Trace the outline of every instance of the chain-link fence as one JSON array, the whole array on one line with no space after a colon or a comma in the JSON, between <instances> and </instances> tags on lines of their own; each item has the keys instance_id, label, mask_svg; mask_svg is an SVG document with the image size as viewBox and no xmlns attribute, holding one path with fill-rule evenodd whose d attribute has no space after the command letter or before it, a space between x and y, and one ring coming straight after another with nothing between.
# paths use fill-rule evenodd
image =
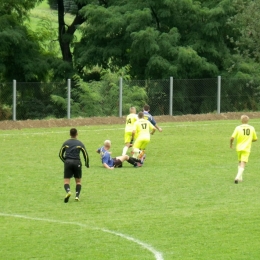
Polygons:
<instances>
[{"instance_id":1,"label":"chain-link fence","mask_svg":"<svg viewBox=\"0 0 260 260\"><path fill-rule=\"evenodd\" d=\"M138 111L142 110L144 104L149 104L151 109L151 113L155 115L168 115L170 114L169 110L170 106L170 79L166 79L164 80L141 80L123 81L122 101L123 103L123 114L128 114L130 106L135 106ZM128 94L132 92L132 95Z\"/></svg>"},{"instance_id":2,"label":"chain-link fence","mask_svg":"<svg viewBox=\"0 0 260 260\"><path fill-rule=\"evenodd\" d=\"M22 83L18 82L17 85L16 114L18 120L34 119L55 118L62 118L66 117L67 105L63 98L67 96L66 89L66 84L58 83Z\"/></svg>"},{"instance_id":3,"label":"chain-link fence","mask_svg":"<svg viewBox=\"0 0 260 260\"><path fill-rule=\"evenodd\" d=\"M12 83L0 83L0 120L7 120L12 118L12 105L13 95L12 91L13 91Z\"/></svg>"},{"instance_id":4,"label":"chain-link fence","mask_svg":"<svg viewBox=\"0 0 260 260\"><path fill-rule=\"evenodd\" d=\"M150 104L152 115L176 115L229 112L242 111L258 111L260 102L260 80L234 79L222 79L219 77L208 79L180 79L176 80L172 78L161 80L119 80L103 81L87 83L82 82L76 83L70 80L66 82L42 83L23 83L14 81L0 84L0 120L15 120L38 119L87 117L98 116L102 117L107 116L121 116L129 113L129 107L135 106L139 112L145 103Z\"/></svg>"},{"instance_id":5,"label":"chain-link fence","mask_svg":"<svg viewBox=\"0 0 260 260\"><path fill-rule=\"evenodd\" d=\"M248 111L259 111L260 107L260 80L258 79L251 80L241 79L222 79L221 84L221 112L225 112Z\"/></svg>"},{"instance_id":6,"label":"chain-link fence","mask_svg":"<svg viewBox=\"0 0 260 260\"><path fill-rule=\"evenodd\" d=\"M170 81L170 78L165 80L137 81L133 81L125 82L123 87L124 91L126 87L134 87L143 88L146 94L146 102L150 105L152 115L172 115L193 114L213 112L217 110L217 79L200 79L194 80L190 79L184 80L183 79ZM127 98L123 90L123 100L124 102ZM128 103L128 109L131 103ZM172 96L171 93L171 88L172 90ZM143 101L142 105L145 103Z\"/></svg>"}]
</instances>

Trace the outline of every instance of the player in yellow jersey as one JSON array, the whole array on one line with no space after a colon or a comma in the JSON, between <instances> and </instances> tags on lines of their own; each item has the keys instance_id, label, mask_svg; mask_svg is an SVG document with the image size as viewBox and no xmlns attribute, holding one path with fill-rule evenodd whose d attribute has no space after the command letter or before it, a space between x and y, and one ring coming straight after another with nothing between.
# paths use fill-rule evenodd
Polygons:
<instances>
[{"instance_id":1,"label":"player in yellow jersey","mask_svg":"<svg viewBox=\"0 0 260 260\"><path fill-rule=\"evenodd\" d=\"M242 176L247 162L250 154L252 142L258 141L257 140L257 136L254 127L248 124L249 118L247 115L242 115L241 118L242 125L237 126L234 131L230 139L230 148L232 148L234 139L236 139L236 149L238 156L238 172L235 178L235 182L236 184L240 181L242 181Z\"/></svg>"},{"instance_id":2,"label":"player in yellow jersey","mask_svg":"<svg viewBox=\"0 0 260 260\"><path fill-rule=\"evenodd\" d=\"M134 129L132 133L132 139L136 138L133 147L133 157L137 159L141 159L143 163L144 156L144 152L146 148L146 147L150 141L150 135L153 135L156 130L155 126L153 126L149 120L144 119L144 113L139 111L138 115L138 119L135 123L134 125Z\"/></svg>"},{"instance_id":3,"label":"player in yellow jersey","mask_svg":"<svg viewBox=\"0 0 260 260\"><path fill-rule=\"evenodd\" d=\"M122 155L126 155L127 152L129 147L132 146L133 141L132 136L132 132L134 128L134 124L137 120L138 118L136 113L136 109L135 107L131 107L130 110L130 114L126 117L125 132L124 138L125 140L125 145L123 149Z\"/></svg>"}]
</instances>

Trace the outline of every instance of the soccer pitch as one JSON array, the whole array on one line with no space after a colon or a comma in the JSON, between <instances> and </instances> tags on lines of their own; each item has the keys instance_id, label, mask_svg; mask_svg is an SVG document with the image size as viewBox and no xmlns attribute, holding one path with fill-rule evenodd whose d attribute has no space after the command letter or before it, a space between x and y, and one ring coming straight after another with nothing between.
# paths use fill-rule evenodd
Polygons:
<instances>
[{"instance_id":1,"label":"soccer pitch","mask_svg":"<svg viewBox=\"0 0 260 260\"><path fill-rule=\"evenodd\" d=\"M259 175L260 141L253 143L248 165L245 170L242 183L234 184L234 179L237 172L237 156L235 150L229 148L229 139L235 127L240 124L239 119L226 121L180 122L159 124L164 129L162 133L157 132L151 137L151 141L147 148L147 157L143 167L135 168L126 162L123 167L111 171L103 168L96 150L106 138L112 141L112 155L116 156L122 154L124 131L124 125L80 126L78 139L85 144L90 157L90 168L83 168L82 190L80 202L74 202L75 182L71 181L72 196L68 204L63 202L65 194L63 187L63 165L58 155L62 143L69 138L69 128L28 129L7 131L0 130L1 154L1 162L0 255L0 259L41 259L148 260L152 259L161 260L182 259L186 260L260 259L259 239L260 235L260 202ZM260 140L260 120L253 119L248 122L254 126Z\"/></svg>"}]
</instances>

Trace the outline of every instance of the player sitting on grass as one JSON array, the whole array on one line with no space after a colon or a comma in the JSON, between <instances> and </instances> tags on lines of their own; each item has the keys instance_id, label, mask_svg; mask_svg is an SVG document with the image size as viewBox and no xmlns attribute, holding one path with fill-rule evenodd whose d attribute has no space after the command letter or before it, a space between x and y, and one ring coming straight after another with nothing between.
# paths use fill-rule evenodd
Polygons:
<instances>
[{"instance_id":1,"label":"player sitting on grass","mask_svg":"<svg viewBox=\"0 0 260 260\"><path fill-rule=\"evenodd\" d=\"M111 141L109 140L105 140L104 142L104 146L103 146L95 151L100 154L102 163L105 168L112 170L115 168L122 167L123 162L126 161L136 167L138 166L137 163L142 163L142 161L138 159L130 157L127 155L118 156L113 158L111 157L111 153L109 150L111 147Z\"/></svg>"}]
</instances>

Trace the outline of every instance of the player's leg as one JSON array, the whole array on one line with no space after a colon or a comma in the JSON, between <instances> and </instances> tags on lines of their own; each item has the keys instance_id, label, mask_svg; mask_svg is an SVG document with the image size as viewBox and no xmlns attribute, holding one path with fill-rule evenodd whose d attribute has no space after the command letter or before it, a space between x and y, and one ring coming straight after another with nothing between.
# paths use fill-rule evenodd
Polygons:
<instances>
[{"instance_id":1,"label":"player's leg","mask_svg":"<svg viewBox=\"0 0 260 260\"><path fill-rule=\"evenodd\" d=\"M135 142L133 146L132 153L133 151L133 158L134 158L138 159L139 155L141 152L140 148L142 144L142 140L138 138L135 140Z\"/></svg>"},{"instance_id":2,"label":"player's leg","mask_svg":"<svg viewBox=\"0 0 260 260\"><path fill-rule=\"evenodd\" d=\"M242 177L243 173L245 168L246 162L239 162L238 170L237 174L235 178L235 181L236 185L240 180L241 182L243 178Z\"/></svg>"},{"instance_id":3,"label":"player's leg","mask_svg":"<svg viewBox=\"0 0 260 260\"><path fill-rule=\"evenodd\" d=\"M145 151L146 144L146 140L142 140L142 142L140 142L139 155L137 157L140 161L140 163L136 164L139 166L137 167L142 167L144 163L144 159L146 158Z\"/></svg>"},{"instance_id":4,"label":"player's leg","mask_svg":"<svg viewBox=\"0 0 260 260\"><path fill-rule=\"evenodd\" d=\"M121 161L122 162L126 161L134 166L137 166L138 161L139 163L142 162L138 159L136 159L127 155L122 155L124 156L120 156L116 157L116 159Z\"/></svg>"},{"instance_id":5,"label":"player's leg","mask_svg":"<svg viewBox=\"0 0 260 260\"><path fill-rule=\"evenodd\" d=\"M146 157L145 151L146 147L150 141L150 139L146 138L148 139L144 139L138 140L137 144L138 146L137 150L134 146L134 154L135 158L139 159L141 161L141 165L140 164L138 165L139 167L142 166L144 162L144 160Z\"/></svg>"},{"instance_id":6,"label":"player's leg","mask_svg":"<svg viewBox=\"0 0 260 260\"><path fill-rule=\"evenodd\" d=\"M121 168L123 165L122 164L124 160L123 158L127 156L128 155L124 155L120 156L113 158L113 163L114 163L113 167L116 168Z\"/></svg>"},{"instance_id":7,"label":"player's leg","mask_svg":"<svg viewBox=\"0 0 260 260\"><path fill-rule=\"evenodd\" d=\"M81 190L82 185L81 184L81 178L75 178L76 186L76 192L75 201L79 201L79 198Z\"/></svg>"},{"instance_id":8,"label":"player's leg","mask_svg":"<svg viewBox=\"0 0 260 260\"><path fill-rule=\"evenodd\" d=\"M76 161L75 165L74 166L74 175L76 186L76 188L75 201L79 201L80 194L82 186L81 184L82 172L82 165L80 161Z\"/></svg>"},{"instance_id":9,"label":"player's leg","mask_svg":"<svg viewBox=\"0 0 260 260\"><path fill-rule=\"evenodd\" d=\"M67 193L70 191L70 179L68 178L64 178L64 188Z\"/></svg>"},{"instance_id":10,"label":"player's leg","mask_svg":"<svg viewBox=\"0 0 260 260\"><path fill-rule=\"evenodd\" d=\"M71 170L71 166L70 163L65 161L64 166L64 188L66 192L66 197L65 195L64 202L66 203L68 202L71 195L70 186L70 178L71 178L73 174Z\"/></svg>"},{"instance_id":11,"label":"player's leg","mask_svg":"<svg viewBox=\"0 0 260 260\"><path fill-rule=\"evenodd\" d=\"M247 161L248 163L249 153L247 152L245 152L241 151L243 152L238 152L239 160L238 170L235 180L236 185L238 182L243 180L243 177L242 177Z\"/></svg>"},{"instance_id":12,"label":"player's leg","mask_svg":"<svg viewBox=\"0 0 260 260\"><path fill-rule=\"evenodd\" d=\"M125 132L125 136L124 137L125 141L125 145L123 149L122 155L126 155L126 154L128 150L131 145L130 143L132 138L132 132Z\"/></svg>"},{"instance_id":13,"label":"player's leg","mask_svg":"<svg viewBox=\"0 0 260 260\"><path fill-rule=\"evenodd\" d=\"M139 159L143 161L146 157L145 152L146 148L150 141L150 139L143 139L141 144L140 145L140 149L141 151L139 155Z\"/></svg>"}]
</instances>

